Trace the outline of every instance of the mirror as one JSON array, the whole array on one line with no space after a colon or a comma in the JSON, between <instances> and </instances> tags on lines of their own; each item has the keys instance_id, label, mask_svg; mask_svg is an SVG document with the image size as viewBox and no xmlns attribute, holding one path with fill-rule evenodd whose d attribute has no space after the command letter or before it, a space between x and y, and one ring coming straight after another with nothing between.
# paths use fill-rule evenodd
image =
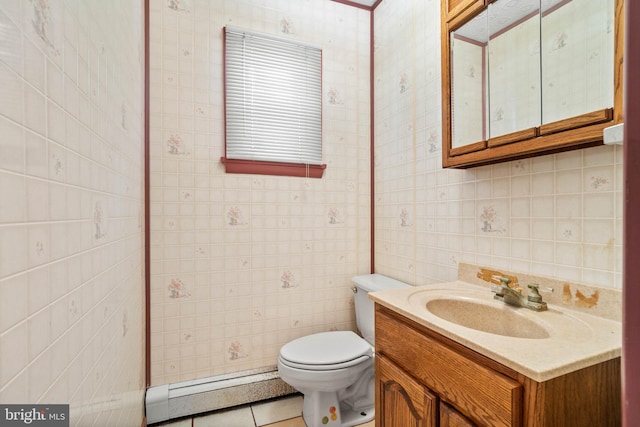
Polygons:
<instances>
[{"instance_id":1,"label":"mirror","mask_svg":"<svg viewBox=\"0 0 640 427\"><path fill-rule=\"evenodd\" d=\"M540 0L525 0L515 1L501 0L490 4L488 8L489 14L489 94L490 138L495 138L520 131L527 131L526 137L535 137L535 128L541 124L540 107ZM491 140L490 146L508 142L512 139ZM524 138L523 134L515 138Z\"/></svg>"},{"instance_id":2,"label":"mirror","mask_svg":"<svg viewBox=\"0 0 640 427\"><path fill-rule=\"evenodd\" d=\"M451 87L451 103L452 125L451 133L452 149L459 150L474 143L479 145L479 148L484 148L487 137L488 121L488 98L486 93L488 73L486 65L487 61L488 23L488 11L484 10L472 20L452 33L450 41L451 57L451 78L453 83Z\"/></svg>"},{"instance_id":3,"label":"mirror","mask_svg":"<svg viewBox=\"0 0 640 427\"><path fill-rule=\"evenodd\" d=\"M602 144L603 128L622 122L622 102L623 0L505 0L487 1L488 5L482 0L461 0L449 13L443 0L443 167L466 167Z\"/></svg>"},{"instance_id":4,"label":"mirror","mask_svg":"<svg viewBox=\"0 0 640 427\"><path fill-rule=\"evenodd\" d=\"M614 103L613 77L614 67L614 0L574 0L570 1L552 0L543 0L541 19L542 38L542 123L550 123L587 113L607 108L612 108Z\"/></svg>"}]
</instances>

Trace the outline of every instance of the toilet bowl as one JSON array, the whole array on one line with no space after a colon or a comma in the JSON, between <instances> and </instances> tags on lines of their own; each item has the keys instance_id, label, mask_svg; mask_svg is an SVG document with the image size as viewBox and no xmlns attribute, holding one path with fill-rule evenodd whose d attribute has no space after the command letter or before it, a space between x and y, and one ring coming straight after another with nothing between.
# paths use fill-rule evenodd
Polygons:
<instances>
[{"instance_id":1,"label":"toilet bowl","mask_svg":"<svg viewBox=\"0 0 640 427\"><path fill-rule=\"evenodd\" d=\"M303 415L308 427L331 425L347 427L366 422L374 418L374 396L371 391L374 379L373 349L369 343L351 331L336 331L309 335L290 342L281 348L278 363L278 369L283 380L304 394Z\"/></svg>"},{"instance_id":2,"label":"toilet bowl","mask_svg":"<svg viewBox=\"0 0 640 427\"><path fill-rule=\"evenodd\" d=\"M281 348L278 359L278 368L281 379L304 394L303 409L303 418L308 427L321 427L325 426L348 427L368 422L374 418L375 390L374 355L373 343L374 337L373 302L367 298L367 292L409 286L402 282L377 274L353 277L354 287L357 325L364 338L351 331L335 331L318 333L298 338L286 344Z\"/></svg>"}]
</instances>

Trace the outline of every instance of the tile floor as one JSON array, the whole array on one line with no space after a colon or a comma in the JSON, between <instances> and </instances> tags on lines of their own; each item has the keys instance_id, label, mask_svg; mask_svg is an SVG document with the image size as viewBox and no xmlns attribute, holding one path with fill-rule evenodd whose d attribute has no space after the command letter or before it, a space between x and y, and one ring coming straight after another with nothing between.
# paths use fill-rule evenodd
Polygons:
<instances>
[{"instance_id":1,"label":"tile floor","mask_svg":"<svg viewBox=\"0 0 640 427\"><path fill-rule=\"evenodd\" d=\"M211 413L175 420L153 425L153 427L307 427L301 415L303 400L301 394L278 399L241 406L227 410L216 411ZM374 421L372 421L357 427L374 427Z\"/></svg>"}]
</instances>

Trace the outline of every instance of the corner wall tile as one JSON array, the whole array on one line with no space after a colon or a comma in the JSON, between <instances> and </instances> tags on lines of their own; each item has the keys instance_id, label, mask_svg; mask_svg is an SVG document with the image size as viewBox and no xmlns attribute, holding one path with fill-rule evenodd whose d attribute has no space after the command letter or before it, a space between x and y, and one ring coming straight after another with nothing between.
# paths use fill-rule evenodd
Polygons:
<instances>
[{"instance_id":1,"label":"corner wall tile","mask_svg":"<svg viewBox=\"0 0 640 427\"><path fill-rule=\"evenodd\" d=\"M22 274L0 281L0 334L4 333L14 326L27 316L27 278L25 274Z\"/></svg>"},{"instance_id":2,"label":"corner wall tile","mask_svg":"<svg viewBox=\"0 0 640 427\"><path fill-rule=\"evenodd\" d=\"M27 354L28 350L27 329L27 324L22 322L12 328L0 334L0 351L3 362L0 372L0 383L5 384L21 370L27 365L28 358Z\"/></svg>"},{"instance_id":3,"label":"corner wall tile","mask_svg":"<svg viewBox=\"0 0 640 427\"><path fill-rule=\"evenodd\" d=\"M0 83L3 88L3 97L5 101L0 104L0 114L18 123L22 124L24 119L23 111L23 107L25 104L25 94L23 81L8 66L1 62L0 63Z\"/></svg>"},{"instance_id":4,"label":"corner wall tile","mask_svg":"<svg viewBox=\"0 0 640 427\"><path fill-rule=\"evenodd\" d=\"M3 147L2 145L3 154L0 158L0 170L4 170L18 172L24 172L25 162L25 146L23 133L23 129L15 123L5 118L0 116L0 133L3 137Z\"/></svg>"},{"instance_id":5,"label":"corner wall tile","mask_svg":"<svg viewBox=\"0 0 640 427\"><path fill-rule=\"evenodd\" d=\"M17 223L25 221L26 217L26 185L24 176L0 172L0 192L3 196L0 200L0 224L5 223Z\"/></svg>"}]
</instances>

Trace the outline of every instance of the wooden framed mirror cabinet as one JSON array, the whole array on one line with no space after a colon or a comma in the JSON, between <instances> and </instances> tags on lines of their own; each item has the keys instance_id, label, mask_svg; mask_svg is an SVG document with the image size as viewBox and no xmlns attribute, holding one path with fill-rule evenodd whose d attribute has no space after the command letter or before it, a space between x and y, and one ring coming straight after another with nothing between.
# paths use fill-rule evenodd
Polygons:
<instances>
[{"instance_id":1,"label":"wooden framed mirror cabinet","mask_svg":"<svg viewBox=\"0 0 640 427\"><path fill-rule=\"evenodd\" d=\"M442 51L443 167L471 167L602 144L604 128L623 122L623 78L624 0L441 0Z\"/></svg>"}]
</instances>

